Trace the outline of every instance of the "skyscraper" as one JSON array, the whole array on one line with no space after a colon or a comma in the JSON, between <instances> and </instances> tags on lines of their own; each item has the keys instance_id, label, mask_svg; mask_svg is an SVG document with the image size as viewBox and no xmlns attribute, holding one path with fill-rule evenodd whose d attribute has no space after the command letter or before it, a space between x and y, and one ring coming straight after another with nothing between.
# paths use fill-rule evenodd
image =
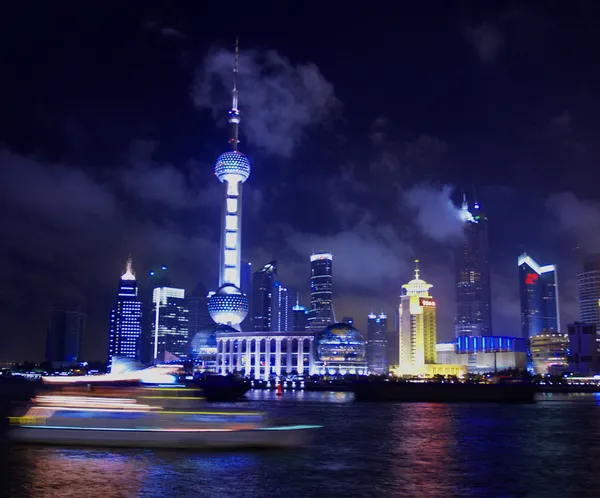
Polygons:
<instances>
[{"instance_id":1,"label":"skyscraper","mask_svg":"<svg viewBox=\"0 0 600 498\"><path fill-rule=\"evenodd\" d=\"M289 289L276 280L273 285L273 298L271 324L271 331L290 331L292 327L292 309Z\"/></svg>"},{"instance_id":2,"label":"skyscraper","mask_svg":"<svg viewBox=\"0 0 600 498\"><path fill-rule=\"evenodd\" d=\"M232 107L229 112L230 134L229 142L231 150L220 155L215 164L215 173L220 182L224 184L224 197L222 223L220 261L219 287L216 292L209 294L208 308L211 317L216 323L229 325L240 330L240 325L247 315L249 307L247 296L240 290L241 270L241 246L242 185L250 175L251 168L250 163L246 156L238 151L240 115L238 105L237 77L238 73L238 45L236 41L235 61L233 75Z\"/></svg>"},{"instance_id":3,"label":"skyscraper","mask_svg":"<svg viewBox=\"0 0 600 498\"><path fill-rule=\"evenodd\" d=\"M252 281L252 305L251 309L252 323L252 329L256 331L270 331L272 323L273 290L277 275L277 261L271 261L263 266L253 274Z\"/></svg>"},{"instance_id":4,"label":"skyscraper","mask_svg":"<svg viewBox=\"0 0 600 498\"><path fill-rule=\"evenodd\" d=\"M367 358L368 372L379 375L387 373L387 367L388 367L386 354L387 338L387 316L383 312L378 315L371 313L368 315L367 330L367 337L366 354Z\"/></svg>"},{"instance_id":5,"label":"skyscraper","mask_svg":"<svg viewBox=\"0 0 600 498\"><path fill-rule=\"evenodd\" d=\"M518 257L519 277L519 284L521 304L521 323L522 337L527 338L545 332L560 332L557 281L557 270L556 265L541 266L525 253Z\"/></svg>"},{"instance_id":6,"label":"skyscraper","mask_svg":"<svg viewBox=\"0 0 600 498\"><path fill-rule=\"evenodd\" d=\"M119 289L116 304L111 310L109 340L109 370L111 367L114 356L121 356L139 360L140 358L140 345L142 326L142 303L138 296L138 288L136 279L132 267L132 261L130 257L127 262L126 269L119 282Z\"/></svg>"},{"instance_id":7,"label":"skyscraper","mask_svg":"<svg viewBox=\"0 0 600 498\"><path fill-rule=\"evenodd\" d=\"M249 306L251 309L252 303L252 266L251 262L246 261L242 261L241 264L240 290L246 295L248 300ZM252 330L252 315L250 309L250 312L241 324L242 330L247 331Z\"/></svg>"},{"instance_id":8,"label":"skyscraper","mask_svg":"<svg viewBox=\"0 0 600 498\"><path fill-rule=\"evenodd\" d=\"M67 305L62 304L51 307L49 314L49 320L47 328L45 361L58 362L72 362L81 361L82 357L83 334L85 329L86 315L84 307L80 305Z\"/></svg>"},{"instance_id":9,"label":"skyscraper","mask_svg":"<svg viewBox=\"0 0 600 498\"><path fill-rule=\"evenodd\" d=\"M491 315L491 296L488 241L488 221L479 203L475 202L471 210L465 198L462 205L461 215L464 225L464 243L460 246L457 256L457 302L456 335L481 336L492 334Z\"/></svg>"},{"instance_id":10,"label":"skyscraper","mask_svg":"<svg viewBox=\"0 0 600 498\"><path fill-rule=\"evenodd\" d=\"M399 364L398 375L418 375L427 373L427 365L436 363L436 303L429 294L429 290L432 286L419 278L418 259L415 271L415 278L401 287L406 291L401 297L399 309L400 324L399 339Z\"/></svg>"},{"instance_id":11,"label":"skyscraper","mask_svg":"<svg viewBox=\"0 0 600 498\"><path fill-rule=\"evenodd\" d=\"M299 300L299 295L297 294L296 304L292 308L292 326L291 331L306 331L308 310L305 306L300 305Z\"/></svg>"},{"instance_id":12,"label":"skyscraper","mask_svg":"<svg viewBox=\"0 0 600 498\"><path fill-rule=\"evenodd\" d=\"M322 330L335 321L332 298L332 261L333 257L331 253L321 252L312 254L310 258L311 268L311 299L307 330L318 331Z\"/></svg>"},{"instance_id":13,"label":"skyscraper","mask_svg":"<svg viewBox=\"0 0 600 498\"><path fill-rule=\"evenodd\" d=\"M158 287L153 290L152 311L154 317L153 328L153 361L158 362L178 361L187 358L189 351L188 309L185 298L185 290L171 287Z\"/></svg>"},{"instance_id":14,"label":"skyscraper","mask_svg":"<svg viewBox=\"0 0 600 498\"><path fill-rule=\"evenodd\" d=\"M578 287L580 314L580 319L582 323L595 324L600 331L600 254L595 254L584 258L583 265L583 270L578 276Z\"/></svg>"}]
</instances>

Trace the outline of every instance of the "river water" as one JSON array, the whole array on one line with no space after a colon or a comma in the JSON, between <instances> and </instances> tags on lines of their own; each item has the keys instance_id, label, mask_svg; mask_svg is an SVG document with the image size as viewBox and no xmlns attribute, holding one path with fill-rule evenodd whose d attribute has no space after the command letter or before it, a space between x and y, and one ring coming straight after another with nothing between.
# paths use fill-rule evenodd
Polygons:
<instances>
[{"instance_id":1,"label":"river water","mask_svg":"<svg viewBox=\"0 0 600 498\"><path fill-rule=\"evenodd\" d=\"M2 446L0 452L0 494L13 497L179 497L198 496L275 497L386 496L461 497L600 497L600 398L593 395L540 395L538 403L530 405L467 404L357 404L349 393L287 393L279 400L272 392L257 391L249 393L249 400L236 406L268 411L278 418L324 425L315 438L306 448L287 452L204 453L175 451L117 450Z\"/></svg>"}]
</instances>

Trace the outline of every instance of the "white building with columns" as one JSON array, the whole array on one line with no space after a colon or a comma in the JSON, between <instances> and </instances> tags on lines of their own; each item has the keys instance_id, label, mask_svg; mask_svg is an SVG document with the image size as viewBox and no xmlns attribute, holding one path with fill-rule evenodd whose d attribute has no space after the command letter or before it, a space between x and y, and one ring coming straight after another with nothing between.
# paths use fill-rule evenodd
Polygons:
<instances>
[{"instance_id":1,"label":"white building with columns","mask_svg":"<svg viewBox=\"0 0 600 498\"><path fill-rule=\"evenodd\" d=\"M236 372L259 379L267 380L272 376L279 376L296 372L300 375L311 375L319 373L316 363L315 335L304 332L250 331L248 332L217 332L217 373L224 375Z\"/></svg>"}]
</instances>

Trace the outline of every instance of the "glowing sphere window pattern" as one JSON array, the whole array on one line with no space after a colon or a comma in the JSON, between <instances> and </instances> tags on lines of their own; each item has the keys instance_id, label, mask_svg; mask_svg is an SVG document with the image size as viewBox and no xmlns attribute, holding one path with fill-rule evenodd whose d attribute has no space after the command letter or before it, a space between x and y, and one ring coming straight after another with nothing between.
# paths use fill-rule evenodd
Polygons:
<instances>
[{"instance_id":1,"label":"glowing sphere window pattern","mask_svg":"<svg viewBox=\"0 0 600 498\"><path fill-rule=\"evenodd\" d=\"M250 163L246 156L240 152L234 151L229 151L220 155L217 160L215 166L215 174L222 183L228 175L236 175L242 177L242 182L244 182L250 175L251 168Z\"/></svg>"},{"instance_id":2,"label":"glowing sphere window pattern","mask_svg":"<svg viewBox=\"0 0 600 498\"><path fill-rule=\"evenodd\" d=\"M326 362L365 362L365 343L359 331L351 325L344 323L337 323L328 326L319 334L317 342L317 352L319 360Z\"/></svg>"}]
</instances>

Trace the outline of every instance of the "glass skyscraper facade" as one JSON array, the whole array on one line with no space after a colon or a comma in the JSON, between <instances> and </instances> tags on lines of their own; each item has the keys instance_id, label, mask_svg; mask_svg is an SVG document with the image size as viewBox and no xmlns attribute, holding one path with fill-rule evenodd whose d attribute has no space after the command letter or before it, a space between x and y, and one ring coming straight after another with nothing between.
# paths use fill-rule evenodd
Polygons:
<instances>
[{"instance_id":1,"label":"glass skyscraper facade","mask_svg":"<svg viewBox=\"0 0 600 498\"><path fill-rule=\"evenodd\" d=\"M46 361L59 362L72 362L81 361L82 357L83 336L85 328L86 316L84 307L80 305L56 305L51 308L47 330L46 343L46 351L45 355Z\"/></svg>"},{"instance_id":2,"label":"glass skyscraper facade","mask_svg":"<svg viewBox=\"0 0 600 498\"><path fill-rule=\"evenodd\" d=\"M112 362L114 356L121 356L138 360L140 359L140 345L142 325L142 303L138 296L138 288L135 276L132 269L132 262L130 257L127 263L126 271L121 277L119 283L119 289L116 303L111 311L110 322L109 345L109 369L111 368Z\"/></svg>"},{"instance_id":3,"label":"glass skyscraper facade","mask_svg":"<svg viewBox=\"0 0 600 498\"><path fill-rule=\"evenodd\" d=\"M457 276L456 283L457 297L456 336L479 336L492 335L490 271L489 267L488 226L488 220L479 203L475 203L470 207L466 200L462 204L461 215L464 225L464 241L459 248L457 255Z\"/></svg>"},{"instance_id":4,"label":"glass skyscraper facade","mask_svg":"<svg viewBox=\"0 0 600 498\"><path fill-rule=\"evenodd\" d=\"M560 332L557 283L557 270L556 265L549 265L541 266L527 254L523 254L518 257L520 298L521 302L521 325L522 337L528 338L543 332Z\"/></svg>"},{"instance_id":5,"label":"glass skyscraper facade","mask_svg":"<svg viewBox=\"0 0 600 498\"><path fill-rule=\"evenodd\" d=\"M253 274L252 281L252 299L251 306L252 328L255 331L270 331L272 326L271 319L272 319L273 291L277 276L277 261L271 261L263 266Z\"/></svg>"},{"instance_id":6,"label":"glass skyscraper facade","mask_svg":"<svg viewBox=\"0 0 600 498\"><path fill-rule=\"evenodd\" d=\"M387 316L383 313L376 315L371 312L368 316L367 327L367 340L366 351L368 372L379 375L387 373L388 368L386 351L387 343Z\"/></svg>"},{"instance_id":7,"label":"glass skyscraper facade","mask_svg":"<svg viewBox=\"0 0 600 498\"><path fill-rule=\"evenodd\" d=\"M292 310L290 293L289 289L277 281L273 285L272 298L273 296L271 323L271 331L288 331L292 330L293 323L292 316Z\"/></svg>"},{"instance_id":8,"label":"glass skyscraper facade","mask_svg":"<svg viewBox=\"0 0 600 498\"><path fill-rule=\"evenodd\" d=\"M322 252L313 254L310 258L311 270L311 290L310 313L308 319L307 330L318 331L322 330L335 321L332 298L333 283L332 274L332 264L333 256L329 253Z\"/></svg>"},{"instance_id":9,"label":"glass skyscraper facade","mask_svg":"<svg viewBox=\"0 0 600 498\"><path fill-rule=\"evenodd\" d=\"M186 302L184 289L168 287L158 287L153 290L152 307L153 320L153 361L158 362L178 361L182 359L186 359L189 353L189 339L188 318L189 310Z\"/></svg>"},{"instance_id":10,"label":"glass skyscraper facade","mask_svg":"<svg viewBox=\"0 0 600 498\"><path fill-rule=\"evenodd\" d=\"M600 253L583 258L583 270L578 276L578 287L580 314L580 320L585 323L594 324L600 329Z\"/></svg>"}]
</instances>

